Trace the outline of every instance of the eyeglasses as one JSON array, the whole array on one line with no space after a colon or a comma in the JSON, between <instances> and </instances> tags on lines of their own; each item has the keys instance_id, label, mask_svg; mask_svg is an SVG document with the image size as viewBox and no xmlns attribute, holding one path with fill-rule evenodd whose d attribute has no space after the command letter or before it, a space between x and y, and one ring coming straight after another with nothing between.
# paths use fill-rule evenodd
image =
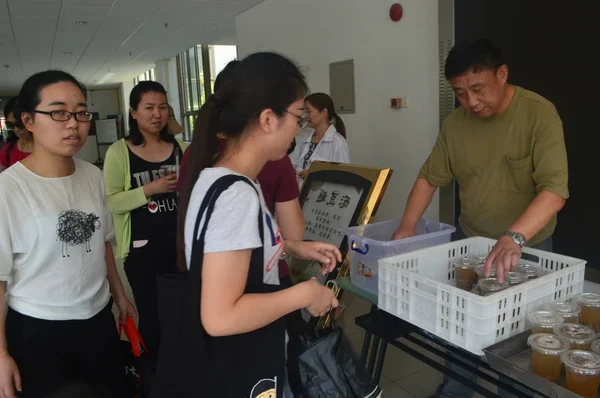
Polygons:
<instances>
[{"instance_id":1,"label":"eyeglasses","mask_svg":"<svg viewBox=\"0 0 600 398\"><path fill-rule=\"evenodd\" d=\"M52 111L47 111L35 110L32 112L48 115L55 121L68 121L74 116L77 121L82 122L90 122L93 118L93 113L88 111L84 111L72 112L62 110Z\"/></svg>"},{"instance_id":2,"label":"eyeglasses","mask_svg":"<svg viewBox=\"0 0 600 398\"><path fill-rule=\"evenodd\" d=\"M298 118L298 124L300 128L304 128L308 126L310 121L307 117L306 115L306 111L303 111L302 115L298 115L294 113L287 110L285 110L285 112Z\"/></svg>"},{"instance_id":3,"label":"eyeglasses","mask_svg":"<svg viewBox=\"0 0 600 398\"><path fill-rule=\"evenodd\" d=\"M6 120L5 125L8 130L13 130L15 128L15 124L16 123L7 121Z\"/></svg>"}]
</instances>

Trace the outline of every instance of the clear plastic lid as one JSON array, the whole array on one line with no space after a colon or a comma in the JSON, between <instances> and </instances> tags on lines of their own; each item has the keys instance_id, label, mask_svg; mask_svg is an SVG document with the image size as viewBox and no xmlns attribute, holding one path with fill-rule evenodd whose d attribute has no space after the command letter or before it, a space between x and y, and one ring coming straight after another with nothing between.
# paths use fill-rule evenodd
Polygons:
<instances>
[{"instance_id":1,"label":"clear plastic lid","mask_svg":"<svg viewBox=\"0 0 600 398\"><path fill-rule=\"evenodd\" d=\"M572 344L591 344L596 337L595 331L591 328L587 326L578 324L568 323L564 323L559 325L554 328L554 333L558 336L564 339Z\"/></svg>"},{"instance_id":2,"label":"clear plastic lid","mask_svg":"<svg viewBox=\"0 0 600 398\"><path fill-rule=\"evenodd\" d=\"M595 352L600 354L600 339L596 339L598 340L593 341L591 345L591 351Z\"/></svg>"},{"instance_id":3,"label":"clear plastic lid","mask_svg":"<svg viewBox=\"0 0 600 398\"><path fill-rule=\"evenodd\" d=\"M476 271L478 275L480 278L485 277L483 273L483 264L481 264L477 266ZM495 263L494 265L493 263L489 277L496 277L497 275Z\"/></svg>"},{"instance_id":4,"label":"clear plastic lid","mask_svg":"<svg viewBox=\"0 0 600 398\"><path fill-rule=\"evenodd\" d=\"M533 265L525 264L520 264L516 267L516 271L524 274L530 279L536 278L542 275L544 271L540 268Z\"/></svg>"},{"instance_id":5,"label":"clear plastic lid","mask_svg":"<svg viewBox=\"0 0 600 398\"><path fill-rule=\"evenodd\" d=\"M580 304L585 306L600 307L600 296L599 294L591 293L584 293L577 295L574 300L577 304Z\"/></svg>"},{"instance_id":6,"label":"clear plastic lid","mask_svg":"<svg viewBox=\"0 0 600 398\"><path fill-rule=\"evenodd\" d=\"M527 342L531 349L542 354L547 355L559 355L566 351L570 349L570 344L566 341L553 334L545 333L541 333L537 334L534 334L529 337Z\"/></svg>"},{"instance_id":7,"label":"clear plastic lid","mask_svg":"<svg viewBox=\"0 0 600 398\"><path fill-rule=\"evenodd\" d=\"M538 327L552 329L556 326L564 323L564 318L560 315L554 312L550 311L535 311L527 314L527 319L534 327Z\"/></svg>"},{"instance_id":8,"label":"clear plastic lid","mask_svg":"<svg viewBox=\"0 0 600 398\"><path fill-rule=\"evenodd\" d=\"M489 253L485 252L472 252L474 253L470 253L466 256L470 259L479 264L484 264L487 258Z\"/></svg>"},{"instance_id":9,"label":"clear plastic lid","mask_svg":"<svg viewBox=\"0 0 600 398\"><path fill-rule=\"evenodd\" d=\"M567 369L573 372L589 375L600 375L600 354L589 351L571 350L561 354L561 360Z\"/></svg>"},{"instance_id":10,"label":"clear plastic lid","mask_svg":"<svg viewBox=\"0 0 600 398\"><path fill-rule=\"evenodd\" d=\"M528 280L528 276L523 273L512 271L505 275L505 280L509 282L510 285L516 285L524 282Z\"/></svg>"},{"instance_id":11,"label":"clear plastic lid","mask_svg":"<svg viewBox=\"0 0 600 398\"><path fill-rule=\"evenodd\" d=\"M464 256L464 257L457 259L456 258L453 262L455 267L458 268L468 269L469 268L476 268L479 264L479 262L475 259L471 258L468 256Z\"/></svg>"},{"instance_id":12,"label":"clear plastic lid","mask_svg":"<svg viewBox=\"0 0 600 398\"><path fill-rule=\"evenodd\" d=\"M508 281L503 281L503 283L499 283L495 277L491 277L487 278L479 279L478 286L483 293L491 293L500 291L505 289L509 287Z\"/></svg>"},{"instance_id":13,"label":"clear plastic lid","mask_svg":"<svg viewBox=\"0 0 600 398\"><path fill-rule=\"evenodd\" d=\"M549 303L544 305L543 309L550 311L556 312L564 317L570 317L577 316L581 312L581 308L577 304L565 301L559 301L557 302Z\"/></svg>"}]
</instances>

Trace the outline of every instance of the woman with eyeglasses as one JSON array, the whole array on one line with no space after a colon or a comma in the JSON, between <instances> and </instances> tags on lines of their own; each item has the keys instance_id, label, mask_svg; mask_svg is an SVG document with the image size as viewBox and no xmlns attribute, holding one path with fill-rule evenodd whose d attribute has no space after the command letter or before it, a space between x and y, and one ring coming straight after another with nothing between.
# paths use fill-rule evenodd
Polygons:
<instances>
[{"instance_id":1,"label":"woman with eyeglasses","mask_svg":"<svg viewBox=\"0 0 600 398\"><path fill-rule=\"evenodd\" d=\"M182 270L191 269L190 275L198 276L189 282L185 308L176 309L189 316L194 343L185 350L173 350L178 342L170 339L162 342L151 397L183 397L206 396L241 397L273 396L282 397L286 378L286 334L284 317L291 312L305 308L314 316L324 315L338 305L334 292L313 279L288 288L281 287L277 265L283 250L292 256L322 262L324 273L332 271L341 259L340 251L333 245L317 242L305 242L283 237L277 222L269 210L257 178L266 163L284 157L291 141L299 132L298 120L304 106L306 83L302 74L290 60L274 53L255 53L237 63L226 80L200 109L195 126L188 167L181 191L181 214L186 222L180 224L185 243ZM224 138L224 147L219 150L220 138Z\"/></svg>"},{"instance_id":2,"label":"woman with eyeglasses","mask_svg":"<svg viewBox=\"0 0 600 398\"><path fill-rule=\"evenodd\" d=\"M130 93L129 136L115 143L107 151L103 168L109 206L113 214L117 245L117 258L124 260L124 269L131 287L139 314L139 330L152 358L156 355L160 338L157 309L157 275L176 271L176 232L178 208L176 189L179 167L185 146L183 142L173 137L168 128L169 113L165 88L160 83L142 80Z\"/></svg>"},{"instance_id":3,"label":"woman with eyeglasses","mask_svg":"<svg viewBox=\"0 0 600 398\"><path fill-rule=\"evenodd\" d=\"M309 126L315 131L303 141L297 143L296 147L290 157L298 175L298 182L301 187L307 176L309 168L313 161L323 161L343 163L349 163L350 159L349 148L346 139L346 131L345 126L340 116L335 112L334 103L330 96L324 93L315 93L306 97L305 102L306 121L304 127Z\"/></svg>"},{"instance_id":4,"label":"woman with eyeglasses","mask_svg":"<svg viewBox=\"0 0 600 398\"><path fill-rule=\"evenodd\" d=\"M5 124L8 130L13 132L15 138L7 141L7 142L0 152L0 172L3 170L24 159L33 151L33 135L23 126L21 122L15 118L15 108L17 104L18 97L12 97L6 104L4 108Z\"/></svg>"},{"instance_id":5,"label":"woman with eyeglasses","mask_svg":"<svg viewBox=\"0 0 600 398\"><path fill-rule=\"evenodd\" d=\"M119 309L121 321L136 316L134 307L127 299L117 271L110 241L114 234L111 215L108 210L102 174L97 167L74 157L84 144L88 135L92 115L87 109L85 89L74 77L62 71L45 71L32 76L26 80L19 94L19 113L15 116L34 137L32 154L0 174L0 293L0 398L15 397L15 389L20 397L39 397L52 396L67 386L77 382L93 389L99 397L120 397L123 393L123 365L118 334L112 310L113 299Z\"/></svg>"}]
</instances>

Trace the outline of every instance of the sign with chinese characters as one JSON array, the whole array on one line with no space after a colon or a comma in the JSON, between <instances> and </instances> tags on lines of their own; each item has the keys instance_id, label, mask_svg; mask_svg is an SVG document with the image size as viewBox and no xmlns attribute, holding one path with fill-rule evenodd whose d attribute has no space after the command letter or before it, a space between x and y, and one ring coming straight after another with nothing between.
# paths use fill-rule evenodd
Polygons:
<instances>
[{"instance_id":1,"label":"sign with chinese characters","mask_svg":"<svg viewBox=\"0 0 600 398\"><path fill-rule=\"evenodd\" d=\"M363 188L326 181L313 181L310 187L310 190L303 204L303 211L306 221L304 240L320 241L330 243L338 247L340 247L345 236L346 230L350 224L353 216L356 210L363 192Z\"/></svg>"}]
</instances>

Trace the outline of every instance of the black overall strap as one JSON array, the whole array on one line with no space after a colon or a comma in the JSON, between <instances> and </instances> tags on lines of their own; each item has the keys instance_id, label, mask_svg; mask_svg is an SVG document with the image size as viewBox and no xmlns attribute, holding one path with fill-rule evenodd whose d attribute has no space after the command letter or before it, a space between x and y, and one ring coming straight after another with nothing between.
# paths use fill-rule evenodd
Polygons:
<instances>
[{"instance_id":1,"label":"black overall strap","mask_svg":"<svg viewBox=\"0 0 600 398\"><path fill-rule=\"evenodd\" d=\"M218 198L226 190L238 181L242 181L250 185L255 191L259 195L253 183L247 177L231 174L219 178L213 184L206 193L197 215L194 230L190 260L189 269L191 280L197 281L201 278L202 270L202 261L197 261L204 256L204 241L208 225ZM258 224L259 226L259 234L261 241L263 240L264 230L262 219L262 211L259 198ZM198 234L203 215L205 216L204 224L200 236Z\"/></svg>"}]
</instances>

